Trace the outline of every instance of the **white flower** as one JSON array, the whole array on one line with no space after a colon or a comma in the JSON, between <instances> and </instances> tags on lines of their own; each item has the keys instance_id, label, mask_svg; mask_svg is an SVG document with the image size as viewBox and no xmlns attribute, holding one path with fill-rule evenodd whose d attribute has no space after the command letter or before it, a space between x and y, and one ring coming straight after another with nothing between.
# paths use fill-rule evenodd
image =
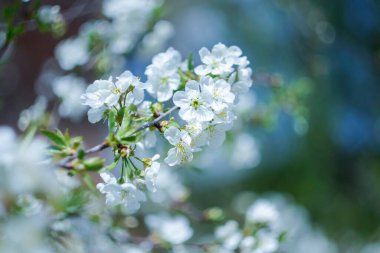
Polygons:
<instances>
[{"instance_id":1,"label":"white flower","mask_svg":"<svg viewBox=\"0 0 380 253\"><path fill-rule=\"evenodd\" d=\"M243 66L239 66L236 72L232 73L229 79L230 80L228 80L232 87L232 92L236 94L240 94L248 92L249 88L251 87L253 82L252 77L252 69L248 67Z\"/></svg>"},{"instance_id":2,"label":"white flower","mask_svg":"<svg viewBox=\"0 0 380 253\"><path fill-rule=\"evenodd\" d=\"M183 201L188 195L188 191L182 183L181 178L172 170L163 164L161 164L160 172L158 175L156 183L157 187L157 191L153 193L151 191L150 196L154 202L162 204L163 203L169 203L175 201Z\"/></svg>"},{"instance_id":3,"label":"white flower","mask_svg":"<svg viewBox=\"0 0 380 253\"><path fill-rule=\"evenodd\" d=\"M255 167L260 163L261 157L259 146L255 138L251 135L247 133L242 134L238 135L234 144L230 160L231 166L236 169L247 169Z\"/></svg>"},{"instance_id":4,"label":"white flower","mask_svg":"<svg viewBox=\"0 0 380 253\"><path fill-rule=\"evenodd\" d=\"M252 223L266 223L270 225L278 220L279 216L279 213L277 209L274 204L267 200L263 199L259 199L247 209L246 216L246 218L247 222Z\"/></svg>"},{"instance_id":5,"label":"white flower","mask_svg":"<svg viewBox=\"0 0 380 253\"><path fill-rule=\"evenodd\" d=\"M226 124L210 124L210 126L209 124L203 133L202 132L202 137L207 140L209 146L217 147L221 145L224 141L226 137L226 131L230 129L230 125Z\"/></svg>"},{"instance_id":6,"label":"white flower","mask_svg":"<svg viewBox=\"0 0 380 253\"><path fill-rule=\"evenodd\" d=\"M112 207L121 204L123 208L126 213L133 213L137 211L140 207L140 202L146 200L146 195L133 184L129 182L126 182L122 184L118 183L116 178L110 173L103 172L100 175L105 183L101 183L97 184L97 189L102 193L106 195L106 204Z\"/></svg>"},{"instance_id":7,"label":"white flower","mask_svg":"<svg viewBox=\"0 0 380 253\"><path fill-rule=\"evenodd\" d=\"M115 19L118 19L127 14L130 14L137 13L134 15L139 16L149 13L156 5L156 0L126 0L122 1L118 0L106 0L108 1L103 1L103 12L107 17Z\"/></svg>"},{"instance_id":8,"label":"white flower","mask_svg":"<svg viewBox=\"0 0 380 253\"><path fill-rule=\"evenodd\" d=\"M99 122L103 117L106 110L106 108L105 107L101 107L99 108L93 108L89 109L88 114L88 118L89 122L94 124L95 123Z\"/></svg>"},{"instance_id":9,"label":"white flower","mask_svg":"<svg viewBox=\"0 0 380 253\"><path fill-rule=\"evenodd\" d=\"M239 229L237 221L231 220L224 225L217 228L215 232L215 237L223 243L223 247L230 250L234 250L237 249L242 238L242 233Z\"/></svg>"},{"instance_id":10,"label":"white flower","mask_svg":"<svg viewBox=\"0 0 380 253\"><path fill-rule=\"evenodd\" d=\"M63 21L63 17L61 13L60 12L60 6L58 5L50 6L52 5L45 5L40 8L39 9L37 15L40 21L41 21L46 24L51 24L61 22Z\"/></svg>"},{"instance_id":11,"label":"white flower","mask_svg":"<svg viewBox=\"0 0 380 253\"><path fill-rule=\"evenodd\" d=\"M38 98L37 96L35 103L28 108L24 110L20 113L20 116L18 122L18 126L22 131L26 130L32 123L40 122L38 121L43 120L47 106L47 99L43 96L39 96Z\"/></svg>"},{"instance_id":12,"label":"white flower","mask_svg":"<svg viewBox=\"0 0 380 253\"><path fill-rule=\"evenodd\" d=\"M116 86L114 90L115 94L119 94L126 92L127 90L131 90L127 93L126 100L126 104L128 105L133 104L137 104L141 103L144 99L144 90L145 86L144 84L140 82L139 78L135 76L129 71L124 71L118 78L117 76L117 81L114 86Z\"/></svg>"},{"instance_id":13,"label":"white flower","mask_svg":"<svg viewBox=\"0 0 380 253\"><path fill-rule=\"evenodd\" d=\"M96 80L93 84L89 85L87 89L86 88L86 93L81 96L82 104L90 106L92 108L97 109L102 107L105 105L111 106L116 104L117 102L113 93L112 94L112 89L115 88L114 83L110 80Z\"/></svg>"},{"instance_id":14,"label":"white flower","mask_svg":"<svg viewBox=\"0 0 380 253\"><path fill-rule=\"evenodd\" d=\"M157 190L156 187L156 183L158 175L158 173L160 169L160 163L155 161L160 157L159 155L155 155L152 159L152 164L148 167L145 170L145 183L149 191L154 192L158 191Z\"/></svg>"},{"instance_id":15,"label":"white flower","mask_svg":"<svg viewBox=\"0 0 380 253\"><path fill-rule=\"evenodd\" d=\"M232 65L233 67L234 59L231 55L228 48L224 44L219 43L213 47L211 52L206 48L202 48L199 52L200 57L203 64L195 68L195 73L202 76L209 74L224 76L230 74L233 70Z\"/></svg>"},{"instance_id":16,"label":"white flower","mask_svg":"<svg viewBox=\"0 0 380 253\"><path fill-rule=\"evenodd\" d=\"M165 138L169 141L170 144L175 146L168 151L168 155L165 159L165 162L170 166L174 166L183 163L191 161L193 157L192 151L190 146L191 144L191 138L187 132L183 131L180 130L172 126L171 125L164 133Z\"/></svg>"},{"instance_id":17,"label":"white flower","mask_svg":"<svg viewBox=\"0 0 380 253\"><path fill-rule=\"evenodd\" d=\"M175 93L173 97L173 101L176 106L180 107L179 114L182 119L186 121L190 121L194 120L201 121L209 121L213 119L214 114L211 109L210 104L211 106L212 99L211 94L203 89L201 91L201 86L198 82L191 80L186 84L185 91L179 91Z\"/></svg>"},{"instance_id":18,"label":"white flower","mask_svg":"<svg viewBox=\"0 0 380 253\"><path fill-rule=\"evenodd\" d=\"M248 236L243 239L240 246L240 249L242 253L275 253L279 246L279 243L276 234L260 231L256 234L256 238L252 237L253 236Z\"/></svg>"},{"instance_id":19,"label":"white flower","mask_svg":"<svg viewBox=\"0 0 380 253\"><path fill-rule=\"evenodd\" d=\"M164 47L164 46L170 37L172 37L174 33L174 29L173 25L169 22L164 20L159 20L155 25L152 32L144 36L141 46L140 53L147 56L148 55L152 55L156 53L161 51Z\"/></svg>"},{"instance_id":20,"label":"white flower","mask_svg":"<svg viewBox=\"0 0 380 253\"><path fill-rule=\"evenodd\" d=\"M209 77L202 77L200 81L202 84L203 89L204 89L210 93L213 99L212 103L211 104L212 109L216 111L216 112L220 112L221 111L230 105L234 103L235 95L230 91L231 89L231 85L227 82L225 80L221 79L214 80L213 78Z\"/></svg>"},{"instance_id":21,"label":"white flower","mask_svg":"<svg viewBox=\"0 0 380 253\"><path fill-rule=\"evenodd\" d=\"M62 99L62 101L59 107L59 112L60 116L65 118L69 118L75 121L81 118L86 109L81 103L80 100L81 95L85 92L85 80L81 78L76 77L73 75L68 75L66 76L58 77L53 80L53 91L56 95Z\"/></svg>"},{"instance_id":22,"label":"white flower","mask_svg":"<svg viewBox=\"0 0 380 253\"><path fill-rule=\"evenodd\" d=\"M50 167L42 163L42 161L46 160L46 154L47 144L40 139L36 139L27 143L21 143L17 138L12 128L0 126L0 192L4 193L19 194L31 194L37 192L42 192L53 196L58 193L57 182L55 179L53 171Z\"/></svg>"},{"instance_id":23,"label":"white flower","mask_svg":"<svg viewBox=\"0 0 380 253\"><path fill-rule=\"evenodd\" d=\"M215 112L213 121L211 122L214 124L224 124L225 126L226 131L231 129L233 125L233 123L236 118L236 117L232 109L232 107L224 107L221 111L217 112Z\"/></svg>"},{"instance_id":24,"label":"white flower","mask_svg":"<svg viewBox=\"0 0 380 253\"><path fill-rule=\"evenodd\" d=\"M148 86L148 92L155 96L161 102L169 100L173 94L173 90L175 90L179 87L180 81L180 77L178 73L178 69L181 63L181 57L180 53L172 48L169 48L166 52L156 55L153 59L152 64L148 66L145 72L148 78L147 82Z\"/></svg>"},{"instance_id":25,"label":"white flower","mask_svg":"<svg viewBox=\"0 0 380 253\"><path fill-rule=\"evenodd\" d=\"M146 223L149 228L159 235L161 239L172 244L180 244L190 239L193 235L193 231L188 220L183 216L178 215L173 217L170 217L164 214L158 215L148 215L145 220Z\"/></svg>"},{"instance_id":26,"label":"white flower","mask_svg":"<svg viewBox=\"0 0 380 253\"><path fill-rule=\"evenodd\" d=\"M60 65L63 70L70 70L77 66L80 66L84 64L88 61L89 57L87 45L87 41L79 37L78 38L65 40L59 43L55 50L55 55Z\"/></svg>"}]
</instances>

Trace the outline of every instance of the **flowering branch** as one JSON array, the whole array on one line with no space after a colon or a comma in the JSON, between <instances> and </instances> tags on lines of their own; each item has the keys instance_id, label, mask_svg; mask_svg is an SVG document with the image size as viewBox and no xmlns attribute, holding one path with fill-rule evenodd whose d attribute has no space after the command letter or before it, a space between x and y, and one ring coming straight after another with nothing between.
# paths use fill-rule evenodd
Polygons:
<instances>
[{"instance_id":1,"label":"flowering branch","mask_svg":"<svg viewBox=\"0 0 380 253\"><path fill-rule=\"evenodd\" d=\"M154 120L148 123L145 123L135 130L131 135L132 136L139 132L152 126L157 126L162 119L163 119L179 108L180 107L174 106L171 108L166 112L162 114ZM85 151L84 154L85 156L99 152L110 147L110 146L107 142L103 142L103 143L97 145ZM78 158L78 153L76 153L62 160L58 165L60 167L68 169L72 169L74 167L68 164L69 163L75 159Z\"/></svg>"},{"instance_id":2,"label":"flowering branch","mask_svg":"<svg viewBox=\"0 0 380 253\"><path fill-rule=\"evenodd\" d=\"M176 110L180 109L179 108L178 106L174 106L171 108L166 112L162 114L154 120L149 123L145 123L142 125L131 134L131 136L132 136L139 132L152 126L158 126L158 123L163 119L169 115Z\"/></svg>"}]
</instances>

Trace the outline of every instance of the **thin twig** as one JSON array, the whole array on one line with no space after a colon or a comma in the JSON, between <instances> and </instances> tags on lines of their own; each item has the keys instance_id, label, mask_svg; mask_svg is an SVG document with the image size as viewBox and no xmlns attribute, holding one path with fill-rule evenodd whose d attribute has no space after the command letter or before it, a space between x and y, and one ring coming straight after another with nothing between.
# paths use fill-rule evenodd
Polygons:
<instances>
[{"instance_id":1,"label":"thin twig","mask_svg":"<svg viewBox=\"0 0 380 253\"><path fill-rule=\"evenodd\" d=\"M148 123L145 123L142 125L131 134L131 136L132 136L141 131L152 126L154 126L158 124L161 120L176 110L180 108L176 106L173 107L163 114L162 114L154 120Z\"/></svg>"},{"instance_id":2,"label":"thin twig","mask_svg":"<svg viewBox=\"0 0 380 253\"><path fill-rule=\"evenodd\" d=\"M64 168L68 169L72 169L72 166L67 163L69 163L73 160L79 157L77 153L67 157L59 162L58 166ZM109 147L109 144L104 142L91 148L85 151L85 155L87 155L99 152Z\"/></svg>"},{"instance_id":3,"label":"thin twig","mask_svg":"<svg viewBox=\"0 0 380 253\"><path fill-rule=\"evenodd\" d=\"M180 108L176 106L174 106L166 112L162 114L154 120L148 123L145 123L135 130L131 135L132 136L141 131L152 126L153 126L157 125L160 121L169 115L174 111ZM93 154L101 151L110 147L109 143L104 142L91 148L85 151L84 154L87 155ZM59 162L57 166L68 169L72 169L73 168L69 163L75 159L78 158L78 153L76 153L72 155L68 157L67 157Z\"/></svg>"}]
</instances>

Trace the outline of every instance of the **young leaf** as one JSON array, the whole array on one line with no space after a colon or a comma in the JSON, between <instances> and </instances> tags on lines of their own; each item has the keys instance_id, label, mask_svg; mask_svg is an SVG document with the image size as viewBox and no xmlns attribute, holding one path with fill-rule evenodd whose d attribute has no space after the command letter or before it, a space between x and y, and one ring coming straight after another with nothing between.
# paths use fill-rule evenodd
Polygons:
<instances>
[{"instance_id":1,"label":"young leaf","mask_svg":"<svg viewBox=\"0 0 380 253\"><path fill-rule=\"evenodd\" d=\"M110 110L108 115L108 119L109 133L111 136L114 132L114 131L116 124L116 114L114 110Z\"/></svg>"},{"instance_id":2,"label":"young leaf","mask_svg":"<svg viewBox=\"0 0 380 253\"><path fill-rule=\"evenodd\" d=\"M45 130L41 130L42 134L52 141L55 144L59 146L63 146L63 147L67 146L65 138L60 132L55 133L51 131Z\"/></svg>"},{"instance_id":3,"label":"young leaf","mask_svg":"<svg viewBox=\"0 0 380 253\"><path fill-rule=\"evenodd\" d=\"M127 112L125 112L122 121L121 126L117 134L118 137L120 138L126 135L126 133L130 131L131 121L130 114Z\"/></svg>"},{"instance_id":4,"label":"young leaf","mask_svg":"<svg viewBox=\"0 0 380 253\"><path fill-rule=\"evenodd\" d=\"M191 70L189 71L193 70L193 55L194 54L190 53L187 60L187 64L188 70Z\"/></svg>"},{"instance_id":5,"label":"young leaf","mask_svg":"<svg viewBox=\"0 0 380 253\"><path fill-rule=\"evenodd\" d=\"M84 161L83 164L85 166L86 170L93 171L97 171L103 168L104 164L104 159L103 159L99 157L92 157L94 158L90 158Z\"/></svg>"}]
</instances>

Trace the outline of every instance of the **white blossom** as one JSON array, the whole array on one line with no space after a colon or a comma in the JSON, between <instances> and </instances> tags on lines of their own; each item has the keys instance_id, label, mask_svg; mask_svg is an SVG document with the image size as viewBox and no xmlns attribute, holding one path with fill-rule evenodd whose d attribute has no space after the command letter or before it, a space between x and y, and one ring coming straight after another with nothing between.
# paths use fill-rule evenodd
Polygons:
<instances>
[{"instance_id":1,"label":"white blossom","mask_svg":"<svg viewBox=\"0 0 380 253\"><path fill-rule=\"evenodd\" d=\"M43 5L42 7L38 9L38 11L37 15L40 21L46 24L51 24L61 22L63 21L63 17L61 13L60 12L60 6L58 5L50 6L52 5Z\"/></svg>"},{"instance_id":2,"label":"white blossom","mask_svg":"<svg viewBox=\"0 0 380 253\"><path fill-rule=\"evenodd\" d=\"M233 147L231 156L230 161L232 167L236 169L247 169L252 168L256 166L260 163L261 157L259 146L255 138L251 134L243 133L238 135L236 139Z\"/></svg>"},{"instance_id":3,"label":"white blossom","mask_svg":"<svg viewBox=\"0 0 380 253\"><path fill-rule=\"evenodd\" d=\"M156 183L158 175L158 173L160 169L160 163L156 161L160 156L159 155L155 155L152 159L151 165L149 167L145 168L145 183L149 191L154 192L158 191L157 190L156 187Z\"/></svg>"},{"instance_id":4,"label":"white blossom","mask_svg":"<svg viewBox=\"0 0 380 253\"><path fill-rule=\"evenodd\" d=\"M141 45L140 52L144 55L151 55L162 50L166 42L173 36L174 32L174 27L169 21L161 20L154 25L153 30L153 31L145 36L144 37Z\"/></svg>"},{"instance_id":5,"label":"white blossom","mask_svg":"<svg viewBox=\"0 0 380 253\"><path fill-rule=\"evenodd\" d=\"M69 118L75 121L79 120L85 112L86 108L81 104L80 99L81 96L85 90L85 80L81 78L77 77L73 75L68 75L66 76L58 77L53 80L53 91L56 95L62 99L62 101L59 107L59 112L60 116L65 118Z\"/></svg>"},{"instance_id":6,"label":"white blossom","mask_svg":"<svg viewBox=\"0 0 380 253\"><path fill-rule=\"evenodd\" d=\"M135 76L129 71L126 71L123 73L118 77L117 76L117 81L115 85L114 93L120 96L120 94L125 92L129 89L131 90L127 93L126 100L126 104L128 105L133 104L137 104L141 103L144 99L144 89L146 86L142 83L140 82L139 78Z\"/></svg>"},{"instance_id":7,"label":"white blossom","mask_svg":"<svg viewBox=\"0 0 380 253\"><path fill-rule=\"evenodd\" d=\"M275 223L279 217L279 213L277 209L274 204L273 205L270 201L263 199L259 199L247 209L246 216L247 222L254 223L266 223L270 225L271 223Z\"/></svg>"},{"instance_id":8,"label":"white blossom","mask_svg":"<svg viewBox=\"0 0 380 253\"><path fill-rule=\"evenodd\" d=\"M211 106L212 98L211 94L207 91L201 88L201 84L196 81L191 80L187 83L184 91L179 91L175 93L173 97L173 101L176 106L180 107L179 114L182 119L186 121L190 121L194 120L201 121L211 121L214 115L210 106Z\"/></svg>"},{"instance_id":9,"label":"white blossom","mask_svg":"<svg viewBox=\"0 0 380 253\"><path fill-rule=\"evenodd\" d=\"M245 237L242 241L241 243L240 250L242 253L275 253L279 246L278 238L277 240L277 235L272 233L267 232L259 231L255 237L249 236Z\"/></svg>"},{"instance_id":10,"label":"white blossom","mask_svg":"<svg viewBox=\"0 0 380 253\"><path fill-rule=\"evenodd\" d=\"M158 215L148 215L145 220L148 227L154 232L158 234L161 239L172 244L179 244L183 243L191 238L193 234L193 231L188 220L184 216L178 215L173 217L163 214Z\"/></svg>"},{"instance_id":11,"label":"white blossom","mask_svg":"<svg viewBox=\"0 0 380 253\"><path fill-rule=\"evenodd\" d=\"M102 193L106 195L106 204L112 207L117 205L121 205L126 213L133 213L137 211L140 207L140 202L146 200L146 195L133 184L129 182L127 182L120 184L118 183L116 178L111 174L103 171L100 175L105 183L101 183L97 184L97 189Z\"/></svg>"},{"instance_id":12,"label":"white blossom","mask_svg":"<svg viewBox=\"0 0 380 253\"><path fill-rule=\"evenodd\" d=\"M249 88L251 87L253 82L252 79L252 69L248 67L244 66L239 66L236 72L232 73L230 76L229 80L228 80L232 87L232 91L236 94L240 94L248 92Z\"/></svg>"},{"instance_id":13,"label":"white blossom","mask_svg":"<svg viewBox=\"0 0 380 253\"><path fill-rule=\"evenodd\" d=\"M180 77L178 73L178 69L181 63L181 57L180 53L172 48L169 48L166 52L156 55L153 59L152 64L147 67L145 73L147 76L148 92L157 98L157 100L161 102L169 100L173 94L173 90L175 90L179 87L180 81Z\"/></svg>"},{"instance_id":14,"label":"white blossom","mask_svg":"<svg viewBox=\"0 0 380 253\"><path fill-rule=\"evenodd\" d=\"M165 138L169 141L170 144L175 146L168 151L168 155L165 159L165 162L170 166L174 166L182 163L192 161L193 157L192 151L190 146L191 144L191 138L187 132L179 130L176 127L170 126L164 133Z\"/></svg>"},{"instance_id":15,"label":"white blossom","mask_svg":"<svg viewBox=\"0 0 380 253\"><path fill-rule=\"evenodd\" d=\"M233 250L237 249L243 236L241 231L240 230L237 222L233 220L229 220L222 226L218 227L215 231L215 237L222 242L223 247L229 250Z\"/></svg>"},{"instance_id":16,"label":"white blossom","mask_svg":"<svg viewBox=\"0 0 380 253\"><path fill-rule=\"evenodd\" d=\"M203 64L195 68L195 73L201 76L206 76L204 75L210 74L224 76L231 73L233 70L232 66L233 66L234 61L233 57L230 57L229 50L225 45L219 43L213 47L211 52L206 48L202 48L199 52L200 57Z\"/></svg>"},{"instance_id":17,"label":"white blossom","mask_svg":"<svg viewBox=\"0 0 380 253\"><path fill-rule=\"evenodd\" d=\"M55 50L55 55L60 65L63 70L70 70L77 66L81 66L87 62L89 58L89 55L87 45L87 41L82 38L78 37L79 38L74 38L61 41L58 45Z\"/></svg>"},{"instance_id":18,"label":"white blossom","mask_svg":"<svg viewBox=\"0 0 380 253\"><path fill-rule=\"evenodd\" d=\"M235 97L235 95L230 91L231 87L229 83L222 79L218 79L214 80L213 78L209 77L203 77L200 81L202 84L202 88L207 91L211 95L213 100L212 99L211 107L214 111L219 112L226 108L227 107L233 104Z\"/></svg>"},{"instance_id":19,"label":"white blossom","mask_svg":"<svg viewBox=\"0 0 380 253\"><path fill-rule=\"evenodd\" d=\"M23 110L20 114L18 122L18 126L20 130L26 130L31 124L40 122L44 118L45 112L47 108L47 100L44 96L40 96L38 97L37 97L34 104L28 108Z\"/></svg>"},{"instance_id":20,"label":"white blossom","mask_svg":"<svg viewBox=\"0 0 380 253\"><path fill-rule=\"evenodd\" d=\"M42 192L48 195L55 196L59 193L57 188L55 187L57 183L54 176L53 171L50 167L42 163L46 158L46 152L47 144L40 139L36 139L28 143L21 143L17 138L12 128L0 126L0 186L1 192L8 193L15 195Z\"/></svg>"}]
</instances>

